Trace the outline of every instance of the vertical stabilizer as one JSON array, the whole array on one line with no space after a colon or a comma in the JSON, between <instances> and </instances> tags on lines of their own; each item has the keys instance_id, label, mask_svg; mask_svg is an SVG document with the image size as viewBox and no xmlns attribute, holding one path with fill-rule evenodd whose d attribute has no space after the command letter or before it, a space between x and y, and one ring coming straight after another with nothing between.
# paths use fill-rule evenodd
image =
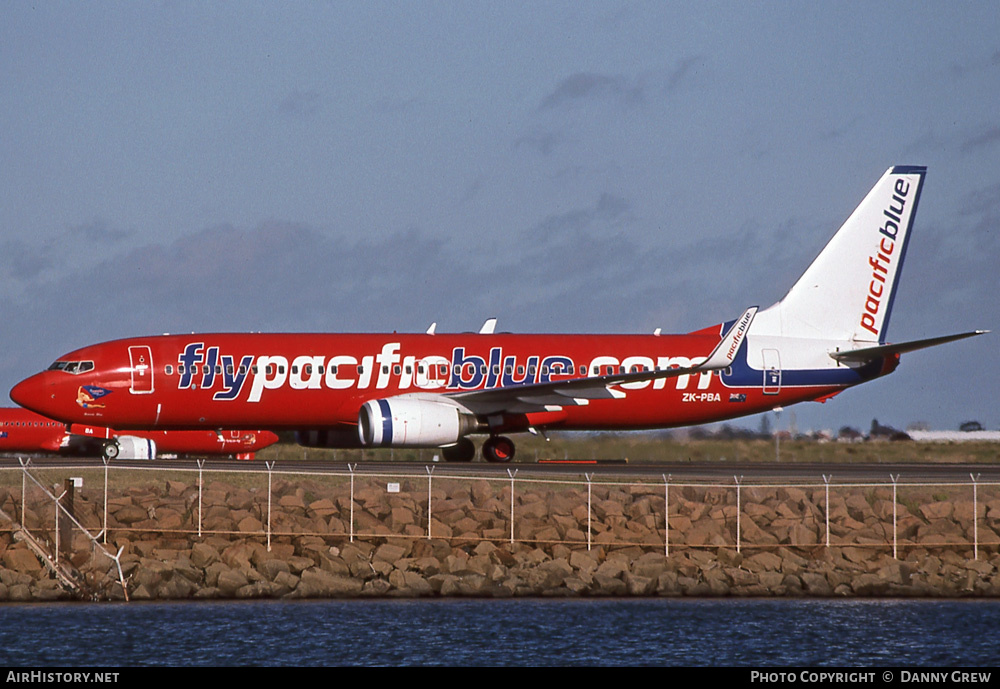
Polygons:
<instances>
[{"instance_id":1,"label":"vertical stabilizer","mask_svg":"<svg viewBox=\"0 0 1000 689\"><path fill-rule=\"evenodd\" d=\"M923 166L895 166L886 172L783 299L757 316L753 330L759 334L876 343L884 343L895 294L926 170Z\"/></svg>"}]
</instances>

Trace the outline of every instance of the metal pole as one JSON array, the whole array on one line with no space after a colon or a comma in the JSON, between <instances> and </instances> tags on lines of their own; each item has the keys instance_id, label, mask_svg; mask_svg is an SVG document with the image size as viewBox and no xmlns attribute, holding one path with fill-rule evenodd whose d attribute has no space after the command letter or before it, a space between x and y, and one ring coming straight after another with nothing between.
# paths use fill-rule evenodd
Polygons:
<instances>
[{"instance_id":1,"label":"metal pole","mask_svg":"<svg viewBox=\"0 0 1000 689\"><path fill-rule=\"evenodd\" d=\"M592 547L592 479L594 475L593 473L588 474L584 473L587 480L588 488L588 517L587 540L588 551L590 551Z\"/></svg>"},{"instance_id":2,"label":"metal pole","mask_svg":"<svg viewBox=\"0 0 1000 689\"><path fill-rule=\"evenodd\" d=\"M734 475L734 479L737 489L737 522L736 539L737 553L741 553L741 490L740 481L742 477L738 477Z\"/></svg>"},{"instance_id":3,"label":"metal pole","mask_svg":"<svg viewBox=\"0 0 1000 689\"><path fill-rule=\"evenodd\" d=\"M427 511L428 517L427 539L431 540L432 499L432 476L435 467L427 465L424 465L428 475L428 507Z\"/></svg>"},{"instance_id":4,"label":"metal pole","mask_svg":"<svg viewBox=\"0 0 1000 689\"><path fill-rule=\"evenodd\" d=\"M198 536L202 537L202 516L203 494L203 473L204 459L197 459L197 464L199 469L198 480Z\"/></svg>"},{"instance_id":5,"label":"metal pole","mask_svg":"<svg viewBox=\"0 0 1000 689\"><path fill-rule=\"evenodd\" d=\"M109 465L110 461L107 457L103 458L104 470L104 487L103 510L103 521L102 525L103 535L103 544L107 544L108 493L109 489Z\"/></svg>"},{"instance_id":6,"label":"metal pole","mask_svg":"<svg viewBox=\"0 0 1000 689\"><path fill-rule=\"evenodd\" d=\"M24 516L26 505L26 481L27 467L30 462L30 459L26 461L19 457L19 462L22 468L22 479L21 502L21 528L25 530L25 521Z\"/></svg>"},{"instance_id":7,"label":"metal pole","mask_svg":"<svg viewBox=\"0 0 1000 689\"><path fill-rule=\"evenodd\" d=\"M897 481L900 476L898 473L895 477L890 473L890 477L893 483L893 558L898 560L897 545Z\"/></svg>"},{"instance_id":8,"label":"metal pole","mask_svg":"<svg viewBox=\"0 0 1000 689\"><path fill-rule=\"evenodd\" d=\"M973 516L974 538L974 559L978 561L978 479L981 474L976 474L974 475L970 473L970 476L973 482L974 492L974 511Z\"/></svg>"},{"instance_id":9,"label":"metal pole","mask_svg":"<svg viewBox=\"0 0 1000 689\"><path fill-rule=\"evenodd\" d=\"M274 465L274 461L269 462L265 462L268 474L268 491L267 514L267 552L271 552L271 525L272 503L272 470Z\"/></svg>"},{"instance_id":10,"label":"metal pole","mask_svg":"<svg viewBox=\"0 0 1000 689\"><path fill-rule=\"evenodd\" d=\"M55 564L59 563L60 540L59 527L59 519L60 505L59 503L62 497L66 495L66 491L64 489L63 493L56 497L54 502L55 508Z\"/></svg>"},{"instance_id":11,"label":"metal pole","mask_svg":"<svg viewBox=\"0 0 1000 689\"><path fill-rule=\"evenodd\" d=\"M513 546L514 540L514 520L515 516L514 509L514 477L518 470L516 469L512 470L508 468L507 471L510 478L510 512L511 516L510 521L510 542Z\"/></svg>"},{"instance_id":12,"label":"metal pole","mask_svg":"<svg viewBox=\"0 0 1000 689\"><path fill-rule=\"evenodd\" d=\"M665 498L665 557L669 557L669 482L671 475L663 475L665 486L664 494Z\"/></svg>"},{"instance_id":13,"label":"metal pole","mask_svg":"<svg viewBox=\"0 0 1000 689\"><path fill-rule=\"evenodd\" d=\"M355 479L355 469L357 465L356 462L353 466L348 462L348 468L350 472L350 525L349 529L350 535L350 542L354 542L354 501Z\"/></svg>"},{"instance_id":14,"label":"metal pole","mask_svg":"<svg viewBox=\"0 0 1000 689\"><path fill-rule=\"evenodd\" d=\"M830 548L830 514L829 491L829 482L832 475L828 476L824 474L823 477L825 484L825 511L826 533L826 547Z\"/></svg>"}]
</instances>

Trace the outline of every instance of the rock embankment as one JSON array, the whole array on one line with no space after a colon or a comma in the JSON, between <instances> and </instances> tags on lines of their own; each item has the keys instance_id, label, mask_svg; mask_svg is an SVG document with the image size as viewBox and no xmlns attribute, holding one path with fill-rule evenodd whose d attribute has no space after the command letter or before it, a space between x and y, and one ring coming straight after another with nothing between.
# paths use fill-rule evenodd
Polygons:
<instances>
[{"instance_id":1,"label":"rock embankment","mask_svg":"<svg viewBox=\"0 0 1000 689\"><path fill-rule=\"evenodd\" d=\"M1000 499L973 500L914 488L893 499L886 487L831 489L828 511L824 489L671 486L669 497L669 532L665 532L663 484L571 486L524 482L515 483L512 528L510 482L435 480L429 492L426 480L404 479L397 493L370 477L352 489L346 480L280 480L268 489L215 480L203 489L177 481L108 490L106 551L119 557L120 568L78 528L63 532L60 562L71 566L77 590L63 589L36 555L16 538L16 523L0 522L0 600L121 599L127 594L130 600L224 598L611 596L1000 596ZM26 530L53 553L55 540L51 501L30 493L23 515ZM103 490L90 488L76 494L74 517L94 535L102 530L104 515ZM0 488L0 509L20 524L20 490Z\"/></svg>"}]
</instances>

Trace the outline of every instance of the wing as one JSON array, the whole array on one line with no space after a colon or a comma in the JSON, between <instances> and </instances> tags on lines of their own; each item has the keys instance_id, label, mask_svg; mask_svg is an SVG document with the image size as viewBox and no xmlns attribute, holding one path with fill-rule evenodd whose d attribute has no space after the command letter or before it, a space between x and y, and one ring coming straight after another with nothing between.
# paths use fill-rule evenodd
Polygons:
<instances>
[{"instance_id":1,"label":"wing","mask_svg":"<svg viewBox=\"0 0 1000 689\"><path fill-rule=\"evenodd\" d=\"M446 396L477 416L503 413L529 413L558 410L565 406L587 405L592 399L618 399L626 396L626 392L613 388L622 384L670 378L686 375L724 369L731 365L757 311L757 307L750 307L736 320L717 345L701 364L689 367L633 372L490 389L455 393Z\"/></svg>"}]
</instances>

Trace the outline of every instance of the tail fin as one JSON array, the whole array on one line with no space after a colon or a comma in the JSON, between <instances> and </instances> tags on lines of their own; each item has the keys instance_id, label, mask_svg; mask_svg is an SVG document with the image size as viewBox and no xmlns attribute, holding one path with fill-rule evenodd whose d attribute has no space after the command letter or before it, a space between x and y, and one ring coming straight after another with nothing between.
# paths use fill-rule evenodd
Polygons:
<instances>
[{"instance_id":1,"label":"tail fin","mask_svg":"<svg viewBox=\"0 0 1000 689\"><path fill-rule=\"evenodd\" d=\"M753 331L762 334L884 344L894 297L926 171L922 166L896 166L887 170L814 261L781 301L756 315Z\"/></svg>"}]
</instances>

